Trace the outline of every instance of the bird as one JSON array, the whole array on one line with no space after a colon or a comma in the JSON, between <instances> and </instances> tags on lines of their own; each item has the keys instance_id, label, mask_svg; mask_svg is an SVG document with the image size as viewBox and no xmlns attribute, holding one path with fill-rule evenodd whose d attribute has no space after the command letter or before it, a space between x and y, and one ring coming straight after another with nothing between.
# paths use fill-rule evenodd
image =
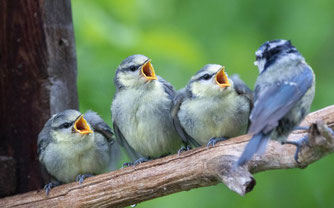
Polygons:
<instances>
[{"instance_id":1,"label":"bird","mask_svg":"<svg viewBox=\"0 0 334 208\"><path fill-rule=\"evenodd\" d=\"M206 144L207 147L214 146L217 142L241 135L246 133L248 128L248 119L252 105L252 92L244 82L236 75L229 78L225 71L225 67L217 64L207 64L201 69L191 78L186 87L180 90L175 97L174 101L174 105L171 112L175 128L184 141L191 144L196 147Z\"/></svg>"},{"instance_id":2,"label":"bird","mask_svg":"<svg viewBox=\"0 0 334 208\"><path fill-rule=\"evenodd\" d=\"M88 111L84 114L72 109L68 109L52 116L45 124L38 136L37 147L37 153L44 179L49 182L44 188L47 195L53 187L65 183L69 183L77 180L81 184L85 178L95 175L107 172L111 169L111 146L113 142L113 132L111 129L96 112Z\"/></svg>"},{"instance_id":3,"label":"bird","mask_svg":"<svg viewBox=\"0 0 334 208\"><path fill-rule=\"evenodd\" d=\"M176 153L184 144L174 128L170 114L170 110L172 106L175 93L173 86L162 78L156 75L150 58L140 54L136 54L125 58L118 67L115 74L114 82L116 87L116 92L111 107L113 126L118 143L125 148L130 159L135 162L125 163L126 166L136 165L149 160L159 158L167 155Z\"/></svg>"},{"instance_id":4,"label":"bird","mask_svg":"<svg viewBox=\"0 0 334 208\"><path fill-rule=\"evenodd\" d=\"M264 153L267 143L269 139L279 141L283 144L295 144L297 147L294 157L298 164L298 155L301 145L307 141L307 137L295 142L286 140L288 136L300 123L309 112L315 93L315 76L311 67L306 63L305 59L297 49L292 44L289 40L278 39L264 42L256 52L256 61L253 63L258 67L259 75L255 83L254 102L254 106L251 112L250 119L251 123L249 128L248 133L253 135L251 139L246 146L236 165L241 166L251 159L255 153L260 155Z\"/></svg>"}]
</instances>

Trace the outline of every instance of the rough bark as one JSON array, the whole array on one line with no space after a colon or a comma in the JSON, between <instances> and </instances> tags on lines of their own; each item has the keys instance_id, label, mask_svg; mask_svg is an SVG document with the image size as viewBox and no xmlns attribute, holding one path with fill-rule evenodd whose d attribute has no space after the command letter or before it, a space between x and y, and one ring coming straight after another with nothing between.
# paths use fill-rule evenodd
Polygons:
<instances>
[{"instance_id":1,"label":"rough bark","mask_svg":"<svg viewBox=\"0 0 334 208\"><path fill-rule=\"evenodd\" d=\"M0 78L0 95L1 99L0 110L0 155L14 158L16 166L16 175L7 175L17 181L16 191L20 193L39 188L43 185L36 154L37 146L37 136L47 119L53 114L68 108L78 109L76 82L76 59L71 12L70 0L44 1L45 0L28 1L0 0L0 67L1 71Z\"/></svg>"},{"instance_id":2,"label":"rough bark","mask_svg":"<svg viewBox=\"0 0 334 208\"><path fill-rule=\"evenodd\" d=\"M16 166L14 158L10 157L2 156L0 156L0 197L6 196L11 194L15 193L16 181Z\"/></svg>"},{"instance_id":3,"label":"rough bark","mask_svg":"<svg viewBox=\"0 0 334 208\"><path fill-rule=\"evenodd\" d=\"M326 126L333 128L334 124L334 105L308 115L302 125L311 127L309 132L301 131L297 131L290 135L289 140L294 140L299 139L308 134L309 138L309 143L303 145L301 152L299 156L301 164L297 164L294 159L294 155L296 147L292 145L282 145L278 142L273 141L269 142L267 150L265 154L261 156L256 156L248 163L244 166L239 168L234 168L233 164L240 155L250 138L249 134L218 143L215 147L209 149L205 147L197 148L181 154L180 156L174 155L141 164L135 167L130 167L89 178L81 185L74 183L64 185L52 189L50 195L46 196L44 191L40 190L16 196L0 199L0 207L11 207L15 206L30 207L43 207L50 206L73 207L83 206L84 207L122 207L158 197L194 188L213 185L222 182L227 185L230 189L241 195L245 194L253 189L255 184L255 180L251 174L263 171L275 169L303 168L334 151L334 136L332 130Z\"/></svg>"}]
</instances>

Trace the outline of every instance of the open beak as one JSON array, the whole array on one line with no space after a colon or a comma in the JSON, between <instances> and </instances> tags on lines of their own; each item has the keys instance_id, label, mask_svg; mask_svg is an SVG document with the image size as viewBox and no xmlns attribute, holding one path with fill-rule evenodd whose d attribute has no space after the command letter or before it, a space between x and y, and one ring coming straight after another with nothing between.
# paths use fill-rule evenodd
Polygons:
<instances>
[{"instance_id":1,"label":"open beak","mask_svg":"<svg viewBox=\"0 0 334 208\"><path fill-rule=\"evenodd\" d=\"M74 130L79 133L82 134L86 134L93 133L93 132L89 126L87 122L83 117L83 115L81 115L75 122L74 126Z\"/></svg>"},{"instance_id":2,"label":"open beak","mask_svg":"<svg viewBox=\"0 0 334 208\"><path fill-rule=\"evenodd\" d=\"M141 72L144 77L148 80L156 80L157 78L155 74L155 72L150 60L148 60L141 68Z\"/></svg>"},{"instance_id":3,"label":"open beak","mask_svg":"<svg viewBox=\"0 0 334 208\"><path fill-rule=\"evenodd\" d=\"M224 71L225 67L222 67L219 72L218 71L215 77L215 80L217 85L224 88L227 87L231 86L231 84L230 84L226 74Z\"/></svg>"}]
</instances>

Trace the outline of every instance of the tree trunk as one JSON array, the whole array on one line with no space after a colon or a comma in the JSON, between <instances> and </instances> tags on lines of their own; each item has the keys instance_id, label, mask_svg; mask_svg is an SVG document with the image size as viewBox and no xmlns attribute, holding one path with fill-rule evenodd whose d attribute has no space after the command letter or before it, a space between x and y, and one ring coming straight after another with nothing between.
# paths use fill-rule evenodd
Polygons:
<instances>
[{"instance_id":1,"label":"tree trunk","mask_svg":"<svg viewBox=\"0 0 334 208\"><path fill-rule=\"evenodd\" d=\"M37 158L37 137L45 122L53 114L69 108L78 109L78 104L76 84L76 59L70 0L45 1L41 0L22 1L14 0L1 0L0 5L0 66L1 70L0 79L0 95L1 99L0 118L0 156L6 156L13 159L16 166L16 176L15 180L17 185L13 192L20 193L41 188L43 183L41 179L40 170ZM15 174L6 175L7 180L11 181ZM12 193L7 191L6 195ZM0 187L0 192L4 187Z\"/></svg>"}]
</instances>

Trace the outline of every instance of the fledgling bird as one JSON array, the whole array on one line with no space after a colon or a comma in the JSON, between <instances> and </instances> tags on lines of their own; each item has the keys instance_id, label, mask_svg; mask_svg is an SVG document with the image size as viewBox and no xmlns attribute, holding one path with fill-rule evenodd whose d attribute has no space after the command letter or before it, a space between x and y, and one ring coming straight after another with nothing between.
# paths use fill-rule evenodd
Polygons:
<instances>
[{"instance_id":1,"label":"fledgling bird","mask_svg":"<svg viewBox=\"0 0 334 208\"><path fill-rule=\"evenodd\" d=\"M238 166L242 165L249 161L255 153L262 154L264 151L269 139L284 142L292 131L304 118L309 112L311 104L313 100L315 92L315 76L311 67L306 63L304 58L290 42L286 40L273 40L264 43L256 52L256 60L255 64L258 68L260 73L255 84L254 107L251 113L250 118L251 124L248 132L254 135L247 145L237 163ZM298 164L298 153L303 140L296 142L285 142L298 146L294 157Z\"/></svg>"},{"instance_id":2,"label":"fledgling bird","mask_svg":"<svg viewBox=\"0 0 334 208\"><path fill-rule=\"evenodd\" d=\"M76 180L82 183L84 179L90 176L100 174L111 170L111 148L113 133L110 127L95 112L89 111L84 115L75 110L65 110L63 112L53 115L46 123L39 135L37 144L38 148L37 153L41 166L43 175L45 180L50 182L44 188L47 195L53 187L64 183L72 182Z\"/></svg>"},{"instance_id":3,"label":"fledgling bird","mask_svg":"<svg viewBox=\"0 0 334 208\"><path fill-rule=\"evenodd\" d=\"M125 147L131 159L135 160L134 165L144 162L150 159L158 158L170 154L176 153L182 145L182 140L178 135L173 126L172 120L170 116L170 111L175 92L172 86L162 78L156 75L150 59L143 55L133 55L126 58L118 67L114 79L117 90L111 107L113 124L116 137L120 145ZM131 165L134 163L129 163L126 165Z\"/></svg>"},{"instance_id":4,"label":"fledgling bird","mask_svg":"<svg viewBox=\"0 0 334 208\"><path fill-rule=\"evenodd\" d=\"M186 87L180 91L174 100L174 105L171 114L173 118L174 124L177 131L184 141L188 142L195 146L207 144L208 147L213 146L219 141L225 140L229 138L241 135L247 132L248 126L248 119L252 104L252 92L242 80L237 76L233 76L229 78L223 66L215 64L207 64L193 76Z\"/></svg>"}]
</instances>

